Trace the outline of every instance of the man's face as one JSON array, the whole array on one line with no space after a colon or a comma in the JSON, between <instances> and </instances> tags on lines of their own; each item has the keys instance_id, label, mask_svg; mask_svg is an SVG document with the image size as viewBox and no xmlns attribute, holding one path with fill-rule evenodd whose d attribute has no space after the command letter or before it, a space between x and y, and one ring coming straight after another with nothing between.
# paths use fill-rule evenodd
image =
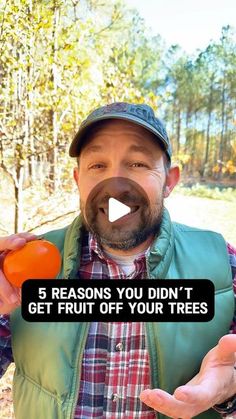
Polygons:
<instances>
[{"instance_id":1,"label":"man's face","mask_svg":"<svg viewBox=\"0 0 236 419\"><path fill-rule=\"evenodd\" d=\"M156 234L159 230L163 209L163 198L168 195L173 186L166 172L164 164L165 160L164 153L151 134L145 129L127 121L116 120L108 121L97 129L94 130L82 149L79 160L79 166L74 173L75 179L78 185L80 196L80 206L84 223L89 230L93 232L102 244L110 248L127 250L136 247L150 236ZM130 214L114 224L110 222L107 215L108 201L111 196L132 208ZM87 202L88 197L90 197L95 187L96 192L94 197ZM110 182L103 182L109 178Z\"/></svg>"}]
</instances>

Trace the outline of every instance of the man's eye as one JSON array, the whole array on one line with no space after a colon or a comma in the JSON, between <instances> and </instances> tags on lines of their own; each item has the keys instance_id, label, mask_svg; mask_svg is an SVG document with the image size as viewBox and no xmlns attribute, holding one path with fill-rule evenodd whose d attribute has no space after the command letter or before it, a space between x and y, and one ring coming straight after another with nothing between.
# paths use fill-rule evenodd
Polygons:
<instances>
[{"instance_id":1,"label":"man's eye","mask_svg":"<svg viewBox=\"0 0 236 419\"><path fill-rule=\"evenodd\" d=\"M105 167L104 164L98 163L97 164L93 164L88 167L90 169L88 170L93 169L100 169Z\"/></svg>"},{"instance_id":2,"label":"man's eye","mask_svg":"<svg viewBox=\"0 0 236 419\"><path fill-rule=\"evenodd\" d=\"M141 162L134 162L136 163L132 163L132 167L148 167L145 163Z\"/></svg>"}]
</instances>

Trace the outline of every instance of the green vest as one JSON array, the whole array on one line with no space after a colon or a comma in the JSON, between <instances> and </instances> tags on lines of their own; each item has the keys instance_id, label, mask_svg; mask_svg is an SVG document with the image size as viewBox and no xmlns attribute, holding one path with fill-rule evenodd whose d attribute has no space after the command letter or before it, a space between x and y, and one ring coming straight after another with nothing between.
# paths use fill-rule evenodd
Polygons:
<instances>
[{"instance_id":1,"label":"green vest","mask_svg":"<svg viewBox=\"0 0 236 419\"><path fill-rule=\"evenodd\" d=\"M160 233L153 243L147 261L148 277L166 280L182 278L189 279L211 279L215 285L215 315L212 321L205 323L145 323L150 361L152 388L161 388L171 393L179 386L185 384L198 372L203 357L218 341L221 336L228 333L234 312L234 300L232 288L232 276L225 242L219 234L189 227L171 222L167 211L165 210ZM16 419L73 419L78 395L81 370L81 362L89 327L89 323L31 323L23 320L18 308L11 316L12 345L16 368L14 378L14 389L13 393ZM81 238L81 220L78 216L69 227L47 233L44 237L59 246L63 259L63 266L59 276L68 279L76 277L80 258ZM215 411L211 410L198 416L202 419L221 418ZM165 415L157 414L157 419L166 419Z\"/></svg>"}]
</instances>

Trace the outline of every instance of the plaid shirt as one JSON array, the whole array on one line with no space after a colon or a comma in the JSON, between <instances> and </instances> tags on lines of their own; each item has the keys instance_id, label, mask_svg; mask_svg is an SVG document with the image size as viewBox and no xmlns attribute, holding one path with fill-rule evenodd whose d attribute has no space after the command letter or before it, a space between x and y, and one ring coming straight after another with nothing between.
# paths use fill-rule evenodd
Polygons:
<instances>
[{"instance_id":1,"label":"plaid shirt","mask_svg":"<svg viewBox=\"0 0 236 419\"><path fill-rule=\"evenodd\" d=\"M108 323L100 322L91 324L82 362L82 371L79 396L74 419L84 418L110 418L114 419L119 418L134 419L138 418L155 419L155 412L140 401L139 395L142 390L150 387L149 359L146 344L144 323L120 322ZM115 262L104 255L98 244L90 234L88 239L85 234L82 246L81 265L79 272L80 279L123 279L146 278L146 264L145 253L135 260L135 271L127 277Z\"/></svg>"},{"instance_id":2,"label":"plaid shirt","mask_svg":"<svg viewBox=\"0 0 236 419\"><path fill-rule=\"evenodd\" d=\"M149 362L143 323L124 323L118 322L114 323L92 322L90 328L83 357L79 396L74 419L108 418L113 419L123 418L130 419L142 418L155 419L155 412L139 401L139 395L142 390L150 386L150 379ZM105 256L92 236L85 235L82 246L81 264L79 272L79 276L84 279L99 279L103 278L120 279L145 278L146 264L145 253L135 260L135 272L127 277L115 262ZM11 337L8 316L0 316L0 375L5 371L9 363L13 361L10 342ZM227 245L235 288L236 294L236 250L232 246ZM231 333L236 333L236 317L231 328Z\"/></svg>"}]
</instances>

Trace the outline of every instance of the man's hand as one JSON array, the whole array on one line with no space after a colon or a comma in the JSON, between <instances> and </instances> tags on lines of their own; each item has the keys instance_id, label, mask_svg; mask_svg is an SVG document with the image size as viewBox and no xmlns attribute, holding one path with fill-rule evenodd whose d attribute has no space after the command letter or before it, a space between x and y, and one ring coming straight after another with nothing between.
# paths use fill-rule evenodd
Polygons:
<instances>
[{"instance_id":1,"label":"man's hand","mask_svg":"<svg viewBox=\"0 0 236 419\"><path fill-rule=\"evenodd\" d=\"M3 273L2 269L2 265L4 257L5 257L9 250L14 250L18 249L22 247L29 241L37 239L37 236L29 233L20 233L9 236L5 237L0 237L0 314L10 314L15 308L21 304L20 289L11 285L7 280Z\"/></svg>"},{"instance_id":2,"label":"man's hand","mask_svg":"<svg viewBox=\"0 0 236 419\"><path fill-rule=\"evenodd\" d=\"M161 413L172 418L179 418L188 419L192 418L216 404L220 404L231 397L236 393L236 370L234 370L236 346L236 335L226 335L220 339L217 346L210 350L204 358L199 373L190 381L185 385L177 388L172 396L164 391L159 389L149 390L144 390L140 395L140 399L149 406Z\"/></svg>"}]
</instances>

